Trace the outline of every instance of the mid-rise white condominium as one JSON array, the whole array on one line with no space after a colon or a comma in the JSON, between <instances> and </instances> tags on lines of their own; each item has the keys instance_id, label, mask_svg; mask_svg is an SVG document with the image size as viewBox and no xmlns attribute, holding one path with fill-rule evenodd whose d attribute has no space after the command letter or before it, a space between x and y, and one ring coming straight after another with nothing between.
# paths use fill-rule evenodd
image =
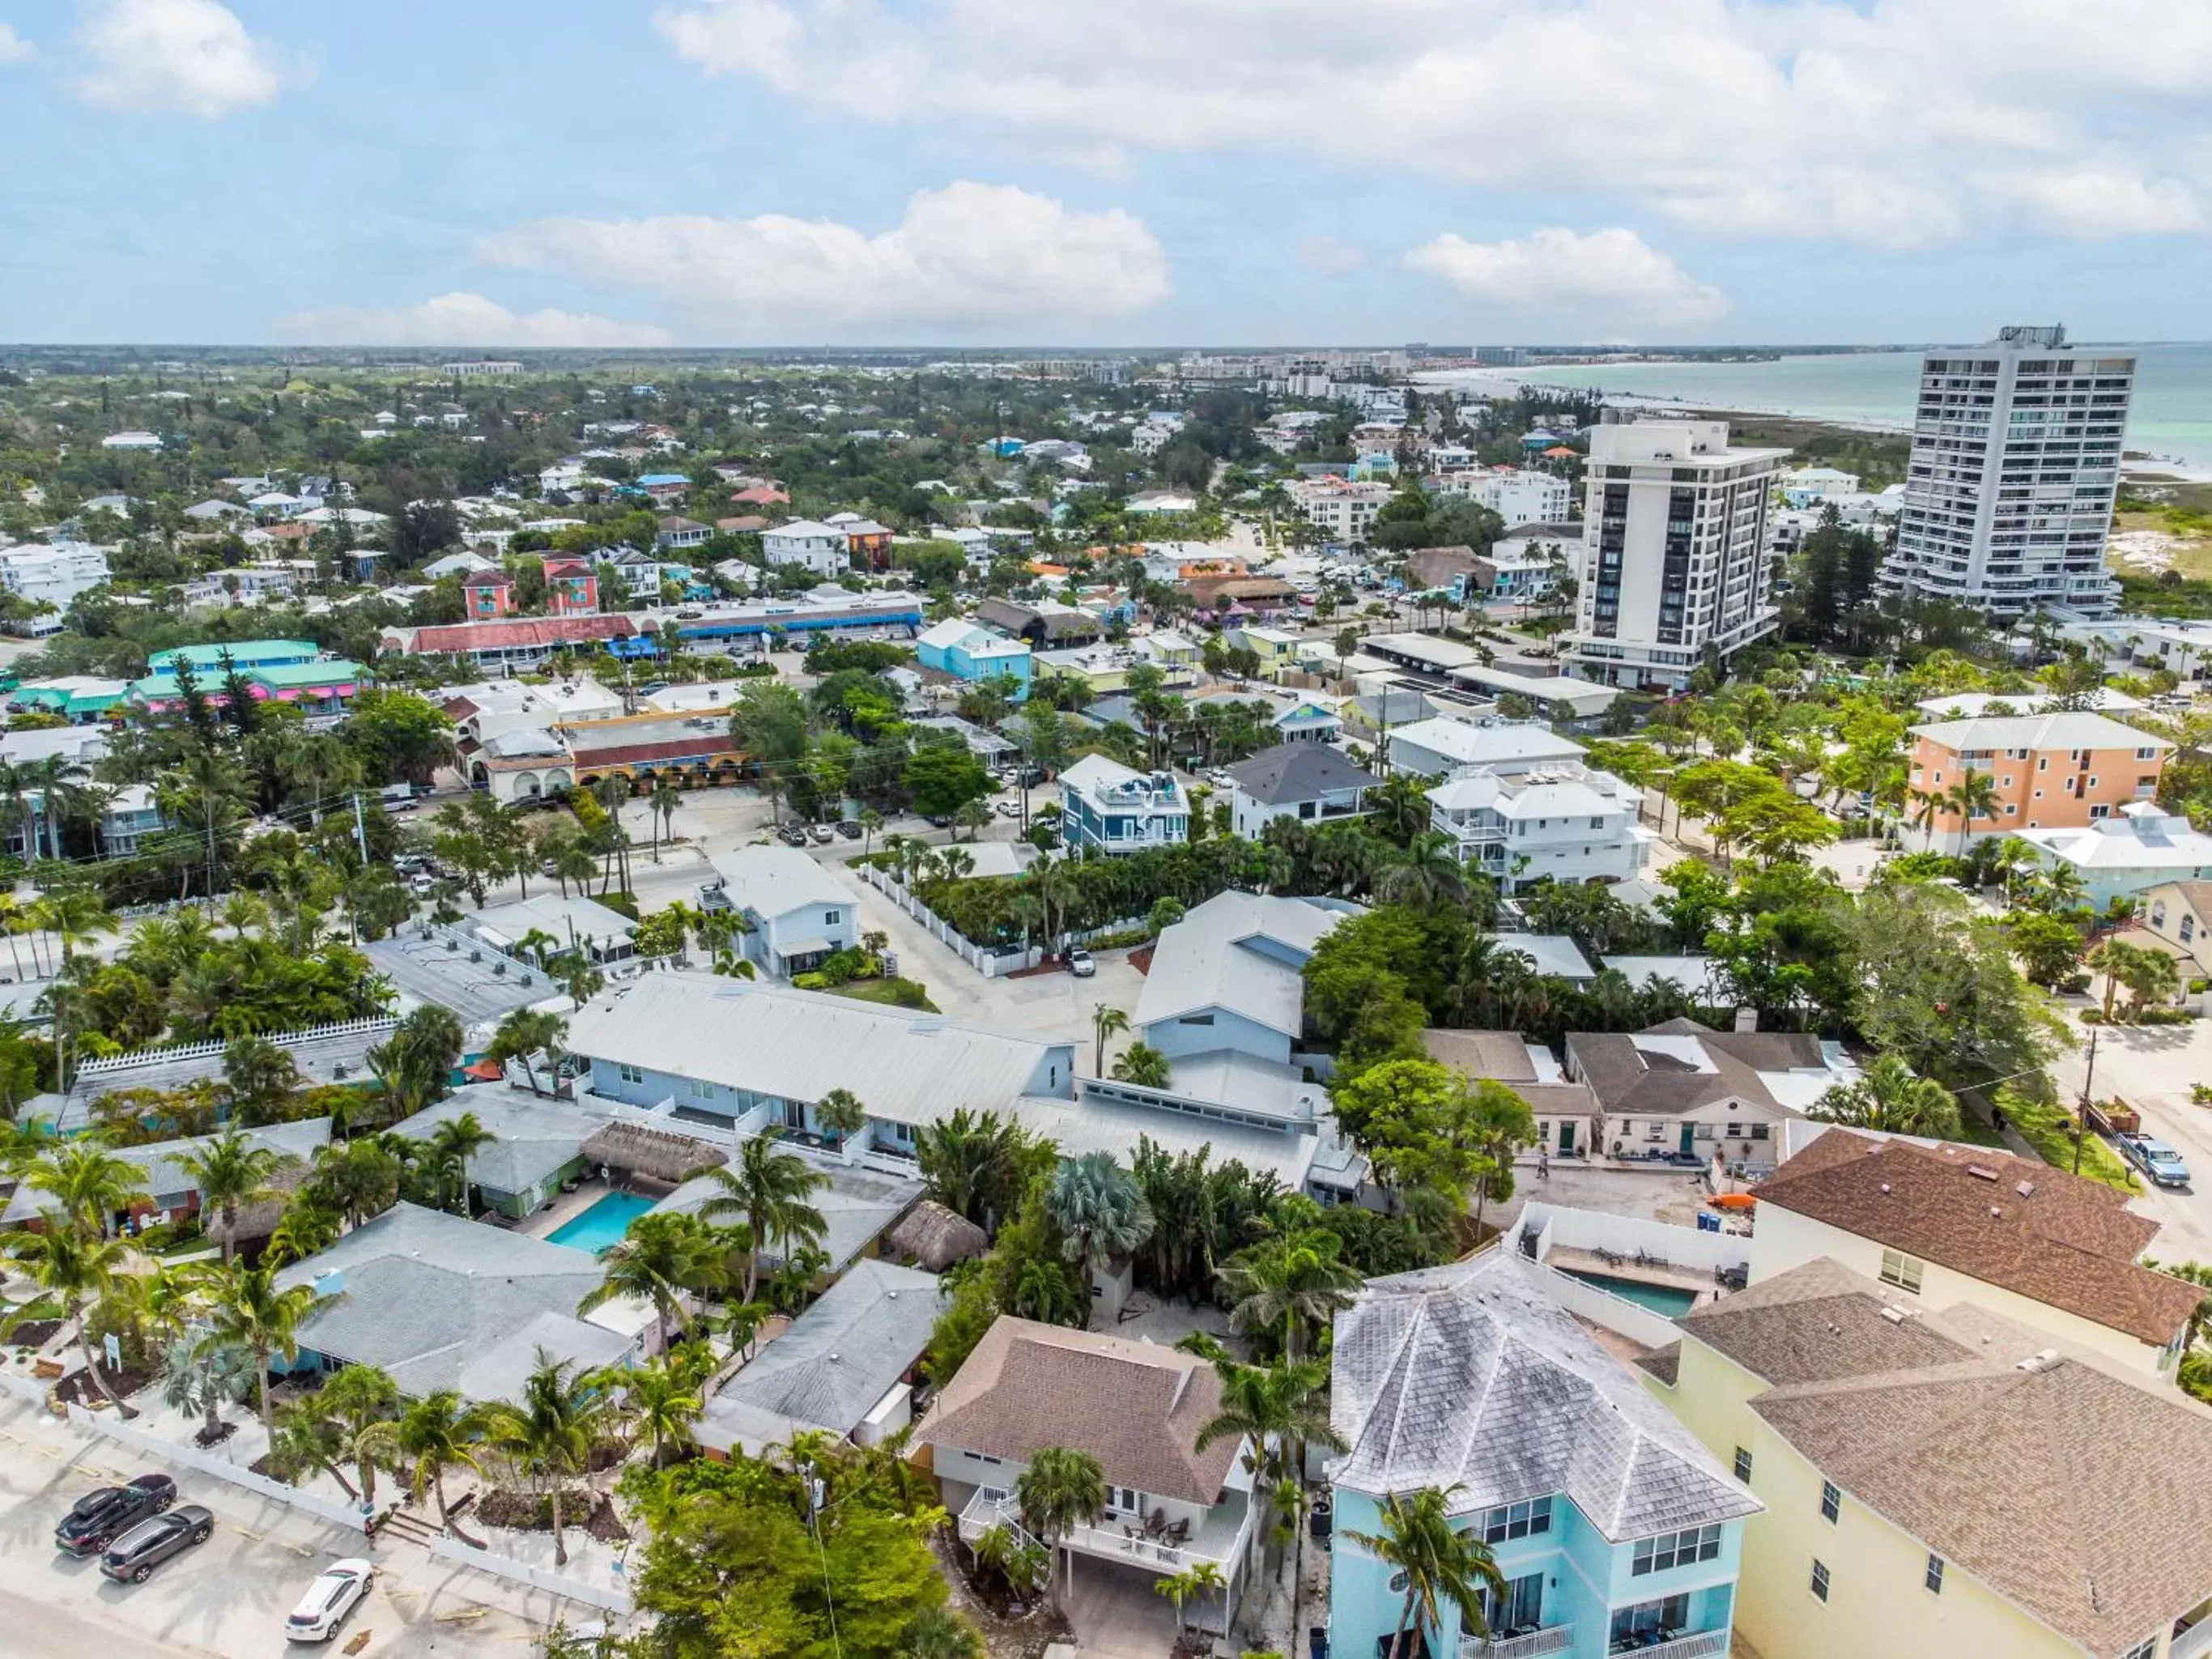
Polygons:
<instances>
[{"instance_id":1,"label":"mid-rise white condominium","mask_svg":"<svg viewBox=\"0 0 2212 1659\"><path fill-rule=\"evenodd\" d=\"M2118 595L2104 564L2136 363L2132 354L2067 346L2063 327L2010 326L1986 346L1929 352L1923 360L1904 505L1882 583L1887 590L1918 597L1949 599L2001 617L2055 606L2094 617L2111 612Z\"/></svg>"}]
</instances>

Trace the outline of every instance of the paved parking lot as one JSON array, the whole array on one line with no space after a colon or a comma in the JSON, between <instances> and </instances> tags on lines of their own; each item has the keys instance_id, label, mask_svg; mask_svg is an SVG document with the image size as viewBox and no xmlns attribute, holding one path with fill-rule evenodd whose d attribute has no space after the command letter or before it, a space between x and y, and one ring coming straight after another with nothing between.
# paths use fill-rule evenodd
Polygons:
<instances>
[{"instance_id":1,"label":"paved parking lot","mask_svg":"<svg viewBox=\"0 0 2212 1659\"><path fill-rule=\"evenodd\" d=\"M118 1585L105 1578L93 1559L76 1560L54 1549L52 1525L84 1492L158 1467L13 1398L0 1401L0 1659L246 1659L307 1652L285 1641L283 1620L324 1565L342 1556L368 1553L380 1568L376 1585L340 1631L338 1648L366 1632L365 1656L523 1656L558 1611L552 1597L456 1565L434 1560L419 1547L395 1540L365 1548L360 1538L234 1487L189 1473L179 1474L180 1502L204 1504L217 1516L212 1539L163 1565L145 1584ZM599 1616L571 1608L570 1623Z\"/></svg>"}]
</instances>

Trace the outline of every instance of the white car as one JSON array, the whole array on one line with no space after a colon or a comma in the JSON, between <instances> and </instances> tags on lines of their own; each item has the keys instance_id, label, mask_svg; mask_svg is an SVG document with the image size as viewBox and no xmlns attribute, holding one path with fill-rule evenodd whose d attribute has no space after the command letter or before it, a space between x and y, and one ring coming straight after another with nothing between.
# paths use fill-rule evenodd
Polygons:
<instances>
[{"instance_id":1,"label":"white car","mask_svg":"<svg viewBox=\"0 0 2212 1659\"><path fill-rule=\"evenodd\" d=\"M318 1577L285 1621L287 1639L297 1642L326 1642L331 1639L347 1614L362 1601L374 1581L374 1565L366 1559L351 1558L335 1561Z\"/></svg>"}]
</instances>

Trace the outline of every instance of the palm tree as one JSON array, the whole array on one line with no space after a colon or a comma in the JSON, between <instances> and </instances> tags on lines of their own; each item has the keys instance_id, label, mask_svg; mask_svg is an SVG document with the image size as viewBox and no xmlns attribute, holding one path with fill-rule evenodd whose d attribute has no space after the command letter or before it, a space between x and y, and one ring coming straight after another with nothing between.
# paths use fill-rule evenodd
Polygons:
<instances>
[{"instance_id":1,"label":"palm tree","mask_svg":"<svg viewBox=\"0 0 2212 1659\"><path fill-rule=\"evenodd\" d=\"M93 1305L102 1301L128 1267L131 1252L123 1243L70 1226L59 1226L41 1233L18 1233L8 1245L8 1253L22 1266L39 1290L40 1298L58 1304L75 1326L77 1344L88 1374L100 1393L125 1418L135 1414L117 1398L98 1367L88 1336L87 1316ZM12 1329L33 1304L27 1304L13 1310L0 1325L0 1328Z\"/></svg>"},{"instance_id":2,"label":"palm tree","mask_svg":"<svg viewBox=\"0 0 2212 1659\"><path fill-rule=\"evenodd\" d=\"M337 1213L348 1227L357 1227L387 1209L398 1200L403 1172L397 1157L374 1139L325 1145L318 1153L311 1183L319 1200Z\"/></svg>"},{"instance_id":3,"label":"palm tree","mask_svg":"<svg viewBox=\"0 0 2212 1659\"><path fill-rule=\"evenodd\" d=\"M1911 792L1908 821L1918 826L1932 849L1935 838L1935 826L1937 817L1946 809L1945 791L1923 792L1917 790Z\"/></svg>"},{"instance_id":4,"label":"palm tree","mask_svg":"<svg viewBox=\"0 0 2212 1659\"><path fill-rule=\"evenodd\" d=\"M25 1170L21 1185L53 1200L70 1230L84 1238L98 1238L107 1234L111 1217L148 1198L142 1168L107 1150L96 1140L88 1139L55 1146Z\"/></svg>"},{"instance_id":5,"label":"palm tree","mask_svg":"<svg viewBox=\"0 0 2212 1659\"><path fill-rule=\"evenodd\" d=\"M1166 1055L1147 1044L1139 1042L1131 1045L1115 1062L1111 1074L1113 1079L1156 1090L1168 1089L1172 1080L1172 1066Z\"/></svg>"},{"instance_id":6,"label":"palm tree","mask_svg":"<svg viewBox=\"0 0 2212 1659\"><path fill-rule=\"evenodd\" d=\"M1405 1498L1392 1494L1383 1500L1380 1533L1346 1532L1346 1540L1373 1556L1406 1581L1405 1599L1389 1651L1389 1659L1401 1659L1407 1648L1407 1636L1418 1626L1441 1632L1443 1604L1449 1601L1459 1611L1462 1634L1481 1638L1489 1633L1482 1604L1483 1591L1502 1597L1508 1588L1486 1544L1472 1532L1452 1526L1447 1492L1429 1486Z\"/></svg>"},{"instance_id":7,"label":"palm tree","mask_svg":"<svg viewBox=\"0 0 2212 1659\"><path fill-rule=\"evenodd\" d=\"M839 1143L862 1129L868 1121L864 1103L851 1091L840 1087L830 1090L814 1104L813 1115L818 1127Z\"/></svg>"},{"instance_id":8,"label":"palm tree","mask_svg":"<svg viewBox=\"0 0 2212 1659\"><path fill-rule=\"evenodd\" d=\"M857 819L863 830L863 857L867 856L874 835L882 830L884 821L883 814L872 806L861 809Z\"/></svg>"},{"instance_id":9,"label":"palm tree","mask_svg":"<svg viewBox=\"0 0 2212 1659\"><path fill-rule=\"evenodd\" d=\"M278 1285L274 1267L233 1262L228 1267L211 1271L203 1281L209 1298L207 1333L203 1340L205 1346L235 1346L252 1353L256 1364L259 1415L265 1428L272 1424L268 1384L269 1362L280 1354L289 1364L298 1357L300 1329L313 1314L334 1303L335 1296L319 1296L309 1285Z\"/></svg>"},{"instance_id":10,"label":"palm tree","mask_svg":"<svg viewBox=\"0 0 2212 1659\"><path fill-rule=\"evenodd\" d=\"M1100 1151L1060 1164L1046 1200L1048 1213L1062 1235L1062 1255L1077 1267L1077 1289L1088 1301L1092 1291L1091 1267L1097 1259L1125 1256L1140 1246L1152 1233L1155 1220L1150 1206L1135 1177L1117 1164L1111 1153Z\"/></svg>"},{"instance_id":11,"label":"palm tree","mask_svg":"<svg viewBox=\"0 0 2212 1659\"><path fill-rule=\"evenodd\" d=\"M497 1136L485 1128L473 1113L465 1112L436 1125L428 1139L424 1160L434 1172L434 1189L442 1209L447 1178L453 1178L461 1213L468 1213L469 1163L478 1152L497 1143Z\"/></svg>"},{"instance_id":12,"label":"palm tree","mask_svg":"<svg viewBox=\"0 0 2212 1659\"><path fill-rule=\"evenodd\" d=\"M696 1217L679 1212L644 1213L631 1222L624 1236L599 1256L604 1279L579 1303L577 1311L582 1315L621 1297L635 1297L654 1307L657 1347L665 1352L669 1346L671 1324L680 1323L688 1334L690 1319L683 1300L688 1292L709 1287L720 1281L717 1255L706 1229Z\"/></svg>"},{"instance_id":13,"label":"palm tree","mask_svg":"<svg viewBox=\"0 0 2212 1659\"><path fill-rule=\"evenodd\" d=\"M702 1366L686 1357L696 1350L687 1347L663 1355L659 1361L615 1373L609 1378L623 1389L623 1413L650 1446L652 1468L664 1468L672 1453L694 1444L692 1428L704 1411ZM706 1369L711 1371L712 1358L707 1358Z\"/></svg>"},{"instance_id":14,"label":"palm tree","mask_svg":"<svg viewBox=\"0 0 2212 1659\"><path fill-rule=\"evenodd\" d=\"M648 799L649 811L654 824L653 860L656 865L660 863L661 824L665 822L672 841L673 813L682 803L682 793L672 775L663 773L655 776Z\"/></svg>"},{"instance_id":15,"label":"palm tree","mask_svg":"<svg viewBox=\"0 0 2212 1659\"><path fill-rule=\"evenodd\" d=\"M1113 1036L1130 1030L1129 1015L1121 1009L1102 1003L1094 1006L1092 1018L1095 1039L1094 1074L1104 1076L1103 1052L1106 1042Z\"/></svg>"},{"instance_id":16,"label":"palm tree","mask_svg":"<svg viewBox=\"0 0 2212 1659\"><path fill-rule=\"evenodd\" d=\"M1200 1449L1231 1435L1251 1441L1255 1449L1254 1472L1270 1471L1278 1487L1291 1494L1290 1513L1296 1548L1292 1583L1292 1629L1297 1628L1304 1528L1297 1523L1303 1511L1306 1446L1316 1442L1340 1451L1346 1444L1330 1425L1328 1395L1329 1371L1325 1362L1312 1360L1286 1360L1270 1368L1216 1363L1221 1381L1219 1409L1200 1429L1195 1445Z\"/></svg>"},{"instance_id":17,"label":"palm tree","mask_svg":"<svg viewBox=\"0 0 2212 1659\"><path fill-rule=\"evenodd\" d=\"M376 1473L380 1463L397 1454L397 1417L401 1401L398 1388L389 1374L370 1364L348 1364L330 1376L311 1400L315 1411L333 1427L332 1442L356 1468L360 1496L365 1504L374 1504Z\"/></svg>"},{"instance_id":18,"label":"palm tree","mask_svg":"<svg viewBox=\"0 0 2212 1659\"><path fill-rule=\"evenodd\" d=\"M520 1406L500 1409L494 1419L490 1438L537 1486L549 1493L556 1567L568 1564L562 1514L562 1482L586 1468L592 1447L612 1410L612 1397L592 1375L580 1375L573 1362L557 1361L542 1346L536 1352L534 1369L525 1382Z\"/></svg>"},{"instance_id":19,"label":"palm tree","mask_svg":"<svg viewBox=\"0 0 2212 1659\"><path fill-rule=\"evenodd\" d=\"M1245 1249L1223 1266L1218 1277L1237 1299L1230 1315L1233 1327L1248 1334L1280 1323L1285 1355L1294 1361L1304 1352L1306 1331L1326 1324L1336 1311L1351 1304L1360 1280L1357 1271L1340 1259L1341 1240L1324 1228L1306 1228L1270 1237Z\"/></svg>"},{"instance_id":20,"label":"palm tree","mask_svg":"<svg viewBox=\"0 0 2212 1659\"><path fill-rule=\"evenodd\" d=\"M1188 1630L1183 1609L1187 1601L1212 1590L1225 1588L1225 1580L1219 1566L1211 1560L1195 1562L1179 1573L1154 1581L1154 1592L1169 1599L1175 1607L1177 1620L1178 1643Z\"/></svg>"},{"instance_id":21,"label":"palm tree","mask_svg":"<svg viewBox=\"0 0 2212 1659\"><path fill-rule=\"evenodd\" d=\"M1062 1544L1078 1524L1095 1524L1105 1515L1109 1496L1100 1462L1088 1452L1048 1446L1037 1450L1016 1483L1015 1496L1024 1528L1055 1547ZM1073 1550L1065 1549L1067 1590L1072 1594Z\"/></svg>"},{"instance_id":22,"label":"palm tree","mask_svg":"<svg viewBox=\"0 0 2212 1659\"><path fill-rule=\"evenodd\" d=\"M277 1196L270 1182L283 1161L276 1150L252 1143L235 1130L185 1152L177 1160L198 1193L201 1212L216 1216L222 1227L221 1259L226 1266L232 1259L241 1208Z\"/></svg>"},{"instance_id":23,"label":"palm tree","mask_svg":"<svg viewBox=\"0 0 2212 1659\"><path fill-rule=\"evenodd\" d=\"M222 1404L243 1399L250 1389L251 1356L237 1347L207 1348L196 1339L185 1335L172 1340L165 1349L161 1383L164 1403L182 1413L202 1413L204 1424L196 1438L205 1446L214 1444L223 1430L219 1413Z\"/></svg>"},{"instance_id":24,"label":"palm tree","mask_svg":"<svg viewBox=\"0 0 2212 1659\"><path fill-rule=\"evenodd\" d=\"M988 1226L998 1201L1010 1198L1026 1140L1018 1127L994 1112L975 1113L963 1106L946 1117L922 1128L917 1141L918 1161L933 1199L979 1225Z\"/></svg>"},{"instance_id":25,"label":"palm tree","mask_svg":"<svg viewBox=\"0 0 2212 1659\"><path fill-rule=\"evenodd\" d=\"M343 1218L310 1188L302 1188L289 1204L264 1247L262 1261L270 1267L281 1267L305 1260L325 1249L339 1237Z\"/></svg>"},{"instance_id":26,"label":"palm tree","mask_svg":"<svg viewBox=\"0 0 2212 1659\"><path fill-rule=\"evenodd\" d=\"M807 1201L809 1194L829 1184L829 1178L794 1153L781 1151L768 1137L756 1136L746 1142L734 1167L726 1164L708 1171L708 1176L721 1190L699 1209L700 1218L710 1222L734 1217L743 1220L753 1241L745 1271L742 1302L754 1302L758 1282L758 1254L763 1246L781 1246L786 1252L793 1240L817 1246L826 1236L826 1223L819 1209Z\"/></svg>"},{"instance_id":27,"label":"palm tree","mask_svg":"<svg viewBox=\"0 0 2212 1659\"><path fill-rule=\"evenodd\" d=\"M1452 838L1437 831L1419 835L1409 846L1405 860L1387 870L1376 885L1377 896L1392 902L1428 906L1456 906L1465 904L1469 892L1465 868L1456 857Z\"/></svg>"},{"instance_id":28,"label":"palm tree","mask_svg":"<svg viewBox=\"0 0 2212 1659\"><path fill-rule=\"evenodd\" d=\"M249 1035L233 1038L223 1051L223 1076L234 1113L241 1121L250 1124L262 1120L298 1089L301 1080L297 1066L290 1053L263 1036Z\"/></svg>"},{"instance_id":29,"label":"palm tree","mask_svg":"<svg viewBox=\"0 0 2212 1659\"><path fill-rule=\"evenodd\" d=\"M1943 805L1959 813L1961 820L1958 856L1964 857L1974 820L1995 817L1998 789L1995 778L1989 773L1969 769L1942 795Z\"/></svg>"},{"instance_id":30,"label":"palm tree","mask_svg":"<svg viewBox=\"0 0 2212 1659\"><path fill-rule=\"evenodd\" d=\"M420 1504L426 1487L434 1491L441 1527L450 1526L448 1507L442 1485L444 1473L458 1466L481 1471L475 1450L491 1425L491 1413L484 1407L469 1403L454 1389L435 1390L410 1404L393 1425L390 1455L395 1473L407 1476L413 1501Z\"/></svg>"}]
</instances>

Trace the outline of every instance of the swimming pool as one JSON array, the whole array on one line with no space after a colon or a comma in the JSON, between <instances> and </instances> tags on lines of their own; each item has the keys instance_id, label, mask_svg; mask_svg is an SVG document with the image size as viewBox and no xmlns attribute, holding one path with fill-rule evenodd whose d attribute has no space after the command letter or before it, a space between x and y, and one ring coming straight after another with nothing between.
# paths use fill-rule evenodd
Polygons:
<instances>
[{"instance_id":1,"label":"swimming pool","mask_svg":"<svg viewBox=\"0 0 2212 1659\"><path fill-rule=\"evenodd\" d=\"M549 1242L598 1255L621 1240L633 1218L652 1209L655 1200L632 1194L608 1193L548 1236Z\"/></svg>"},{"instance_id":2,"label":"swimming pool","mask_svg":"<svg viewBox=\"0 0 2212 1659\"><path fill-rule=\"evenodd\" d=\"M1672 1319L1689 1311L1697 1304L1698 1291L1590 1273L1565 1270L1574 1278Z\"/></svg>"}]
</instances>

